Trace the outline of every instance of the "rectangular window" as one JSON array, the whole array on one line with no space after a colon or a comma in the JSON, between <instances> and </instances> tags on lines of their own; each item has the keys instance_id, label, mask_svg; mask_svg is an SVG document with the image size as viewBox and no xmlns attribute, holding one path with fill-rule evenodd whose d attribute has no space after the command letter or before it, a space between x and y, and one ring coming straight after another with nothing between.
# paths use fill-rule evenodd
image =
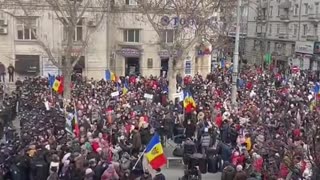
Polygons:
<instances>
[{"instance_id":1,"label":"rectangular window","mask_svg":"<svg viewBox=\"0 0 320 180\"><path fill-rule=\"evenodd\" d=\"M191 75L192 69L192 64L191 60L186 60L185 63L185 75Z\"/></svg>"},{"instance_id":2,"label":"rectangular window","mask_svg":"<svg viewBox=\"0 0 320 180\"><path fill-rule=\"evenodd\" d=\"M272 34L272 24L270 24L269 27L269 34Z\"/></svg>"},{"instance_id":3,"label":"rectangular window","mask_svg":"<svg viewBox=\"0 0 320 180\"><path fill-rule=\"evenodd\" d=\"M164 30L162 33L162 42L165 43L173 43L174 41L174 30Z\"/></svg>"},{"instance_id":4,"label":"rectangular window","mask_svg":"<svg viewBox=\"0 0 320 180\"><path fill-rule=\"evenodd\" d=\"M124 35L123 37L123 41L126 42L140 42L140 30L136 29L125 29L127 30L123 30Z\"/></svg>"},{"instance_id":5,"label":"rectangular window","mask_svg":"<svg viewBox=\"0 0 320 180\"><path fill-rule=\"evenodd\" d=\"M286 54L286 44L284 43L282 43L281 48L281 52L282 54Z\"/></svg>"},{"instance_id":6,"label":"rectangular window","mask_svg":"<svg viewBox=\"0 0 320 180\"><path fill-rule=\"evenodd\" d=\"M19 18L21 19L17 19L16 28L17 26L17 39L20 40L35 40L36 38L35 34L33 34L37 32L36 18Z\"/></svg>"},{"instance_id":7,"label":"rectangular window","mask_svg":"<svg viewBox=\"0 0 320 180\"><path fill-rule=\"evenodd\" d=\"M84 20L80 19L77 24L76 27L75 32L74 41L82 41L83 39L83 21Z\"/></svg>"},{"instance_id":8,"label":"rectangular window","mask_svg":"<svg viewBox=\"0 0 320 180\"><path fill-rule=\"evenodd\" d=\"M316 2L315 5L315 14L318 15L319 13L319 2Z\"/></svg>"},{"instance_id":9,"label":"rectangular window","mask_svg":"<svg viewBox=\"0 0 320 180\"><path fill-rule=\"evenodd\" d=\"M126 5L137 5L137 0L126 0Z\"/></svg>"},{"instance_id":10,"label":"rectangular window","mask_svg":"<svg viewBox=\"0 0 320 180\"><path fill-rule=\"evenodd\" d=\"M267 43L267 52L270 52L270 45L271 47L270 43L271 44L269 40Z\"/></svg>"},{"instance_id":11,"label":"rectangular window","mask_svg":"<svg viewBox=\"0 0 320 180\"><path fill-rule=\"evenodd\" d=\"M314 36L317 36L318 32L318 25L314 25Z\"/></svg>"},{"instance_id":12,"label":"rectangular window","mask_svg":"<svg viewBox=\"0 0 320 180\"><path fill-rule=\"evenodd\" d=\"M153 68L153 59L152 58L148 58L147 63L147 67L149 68Z\"/></svg>"},{"instance_id":13,"label":"rectangular window","mask_svg":"<svg viewBox=\"0 0 320 180\"><path fill-rule=\"evenodd\" d=\"M294 15L298 15L298 14L299 10L298 12L299 8L299 5L297 4L295 4L294 9Z\"/></svg>"},{"instance_id":14,"label":"rectangular window","mask_svg":"<svg viewBox=\"0 0 320 180\"><path fill-rule=\"evenodd\" d=\"M296 24L294 24L294 29L293 34L296 36L298 32L298 25Z\"/></svg>"},{"instance_id":15,"label":"rectangular window","mask_svg":"<svg viewBox=\"0 0 320 180\"><path fill-rule=\"evenodd\" d=\"M277 34L281 33L280 32L280 24L277 24Z\"/></svg>"},{"instance_id":16,"label":"rectangular window","mask_svg":"<svg viewBox=\"0 0 320 180\"><path fill-rule=\"evenodd\" d=\"M305 3L304 6L304 14L307 15L309 10L309 6L308 3Z\"/></svg>"},{"instance_id":17,"label":"rectangular window","mask_svg":"<svg viewBox=\"0 0 320 180\"><path fill-rule=\"evenodd\" d=\"M270 6L270 12L269 16L272 16L273 14L273 6Z\"/></svg>"},{"instance_id":18,"label":"rectangular window","mask_svg":"<svg viewBox=\"0 0 320 180\"><path fill-rule=\"evenodd\" d=\"M73 39L75 42L79 42L83 41L83 19L79 19L79 20L75 28L73 34L74 32L74 36ZM68 29L65 25L64 30L64 41L67 41L68 33L69 35L68 30Z\"/></svg>"},{"instance_id":19,"label":"rectangular window","mask_svg":"<svg viewBox=\"0 0 320 180\"><path fill-rule=\"evenodd\" d=\"M295 52L295 44L291 44L291 54L294 54Z\"/></svg>"},{"instance_id":20,"label":"rectangular window","mask_svg":"<svg viewBox=\"0 0 320 180\"><path fill-rule=\"evenodd\" d=\"M278 6L277 16L280 16L280 12L281 8Z\"/></svg>"},{"instance_id":21,"label":"rectangular window","mask_svg":"<svg viewBox=\"0 0 320 180\"><path fill-rule=\"evenodd\" d=\"M304 24L303 27L303 35L306 36L308 32L308 28L307 24Z\"/></svg>"}]
</instances>

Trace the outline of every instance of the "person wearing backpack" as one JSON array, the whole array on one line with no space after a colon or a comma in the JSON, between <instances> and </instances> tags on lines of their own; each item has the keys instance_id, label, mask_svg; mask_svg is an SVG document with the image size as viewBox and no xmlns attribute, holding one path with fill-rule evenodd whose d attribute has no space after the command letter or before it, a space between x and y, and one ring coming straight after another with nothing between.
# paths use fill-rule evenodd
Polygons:
<instances>
[{"instance_id":1,"label":"person wearing backpack","mask_svg":"<svg viewBox=\"0 0 320 180\"><path fill-rule=\"evenodd\" d=\"M161 173L161 169L159 168L157 169L156 170L156 174L154 178L152 179L155 180L166 180L165 176Z\"/></svg>"}]
</instances>

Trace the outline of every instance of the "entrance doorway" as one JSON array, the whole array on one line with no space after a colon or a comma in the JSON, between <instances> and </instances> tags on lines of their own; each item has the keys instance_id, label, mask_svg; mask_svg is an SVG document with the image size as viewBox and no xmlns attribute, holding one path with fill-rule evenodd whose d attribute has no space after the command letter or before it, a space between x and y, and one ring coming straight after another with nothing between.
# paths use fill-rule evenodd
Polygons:
<instances>
[{"instance_id":1,"label":"entrance doorway","mask_svg":"<svg viewBox=\"0 0 320 180\"><path fill-rule=\"evenodd\" d=\"M126 58L125 63L125 74L126 76L135 75L139 75L140 73L140 69L139 58Z\"/></svg>"},{"instance_id":2,"label":"entrance doorway","mask_svg":"<svg viewBox=\"0 0 320 180\"><path fill-rule=\"evenodd\" d=\"M169 59L161 59L161 65L160 76L165 77L167 76L169 65Z\"/></svg>"}]
</instances>

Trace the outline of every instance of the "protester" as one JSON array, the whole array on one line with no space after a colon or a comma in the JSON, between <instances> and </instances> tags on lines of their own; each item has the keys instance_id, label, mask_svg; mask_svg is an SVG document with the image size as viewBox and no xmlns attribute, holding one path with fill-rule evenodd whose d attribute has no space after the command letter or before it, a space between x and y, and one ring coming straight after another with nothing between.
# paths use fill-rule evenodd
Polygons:
<instances>
[{"instance_id":1,"label":"protester","mask_svg":"<svg viewBox=\"0 0 320 180\"><path fill-rule=\"evenodd\" d=\"M9 64L8 68L7 68L9 76L9 82L14 82L14 73L15 69L12 64Z\"/></svg>"},{"instance_id":2,"label":"protester","mask_svg":"<svg viewBox=\"0 0 320 180\"><path fill-rule=\"evenodd\" d=\"M5 78L6 70L5 66L1 61L0 64L0 82L5 82Z\"/></svg>"}]
</instances>

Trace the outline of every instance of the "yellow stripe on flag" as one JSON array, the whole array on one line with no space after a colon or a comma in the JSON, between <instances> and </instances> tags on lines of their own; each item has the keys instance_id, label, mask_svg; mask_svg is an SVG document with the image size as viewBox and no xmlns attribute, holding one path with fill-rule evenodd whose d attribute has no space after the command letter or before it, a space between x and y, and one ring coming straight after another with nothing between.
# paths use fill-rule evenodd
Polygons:
<instances>
[{"instance_id":1,"label":"yellow stripe on flag","mask_svg":"<svg viewBox=\"0 0 320 180\"><path fill-rule=\"evenodd\" d=\"M61 82L60 81L56 79L53 84L52 89L57 92L61 84Z\"/></svg>"},{"instance_id":2,"label":"yellow stripe on flag","mask_svg":"<svg viewBox=\"0 0 320 180\"><path fill-rule=\"evenodd\" d=\"M150 162L155 159L159 156L163 154L164 153L163 150L161 143L159 143L155 145L154 146L150 151L145 154L147 159L148 159L149 163Z\"/></svg>"}]
</instances>

